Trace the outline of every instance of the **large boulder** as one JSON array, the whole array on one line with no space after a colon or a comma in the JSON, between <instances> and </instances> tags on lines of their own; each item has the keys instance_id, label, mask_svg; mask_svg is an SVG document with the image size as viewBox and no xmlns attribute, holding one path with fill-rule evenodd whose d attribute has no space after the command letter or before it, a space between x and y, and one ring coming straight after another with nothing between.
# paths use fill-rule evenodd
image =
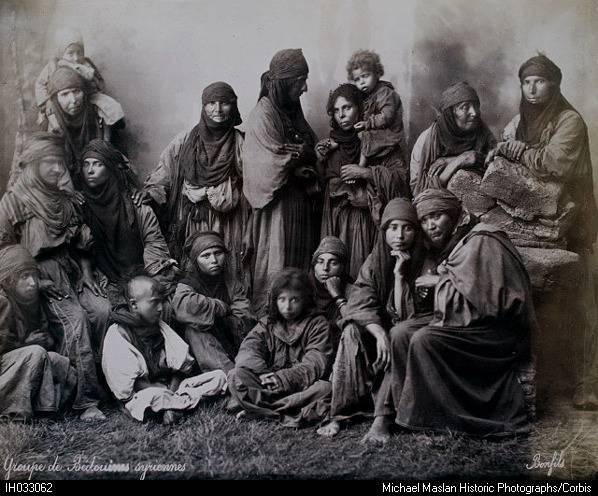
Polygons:
<instances>
[{"instance_id":1,"label":"large boulder","mask_svg":"<svg viewBox=\"0 0 598 496\"><path fill-rule=\"evenodd\" d=\"M565 248L567 243L566 235L570 228L575 214L575 204L569 203L565 208L560 216L555 219L537 219L533 222L528 222L510 215L499 205L480 217L483 222L497 226L507 233L513 243L517 246L543 248Z\"/></svg>"},{"instance_id":2,"label":"large boulder","mask_svg":"<svg viewBox=\"0 0 598 496\"><path fill-rule=\"evenodd\" d=\"M489 166L481 182L481 191L486 194L498 200L509 215L528 221L532 220L537 217L551 218L557 215L563 187L561 183L551 182L538 179L525 167L520 164L511 162L499 156Z\"/></svg>"},{"instance_id":3,"label":"large boulder","mask_svg":"<svg viewBox=\"0 0 598 496\"><path fill-rule=\"evenodd\" d=\"M580 256L576 253L560 249L546 249L523 247L518 248L530 276L534 292L539 292L544 293L552 291L558 288L565 289L576 288L583 275L584 268Z\"/></svg>"},{"instance_id":4,"label":"large boulder","mask_svg":"<svg viewBox=\"0 0 598 496\"><path fill-rule=\"evenodd\" d=\"M496 200L484 193L481 189L482 176L478 173L464 169L459 169L452 177L447 185L447 189L457 196L462 202L464 207L470 212L478 217L487 212L491 209L496 206Z\"/></svg>"}]
</instances>

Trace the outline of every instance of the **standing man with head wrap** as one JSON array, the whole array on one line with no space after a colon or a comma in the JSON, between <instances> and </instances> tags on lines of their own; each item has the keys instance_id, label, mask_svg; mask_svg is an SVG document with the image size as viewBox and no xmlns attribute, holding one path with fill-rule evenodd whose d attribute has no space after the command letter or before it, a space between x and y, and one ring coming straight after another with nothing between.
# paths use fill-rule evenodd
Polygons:
<instances>
[{"instance_id":1,"label":"standing man with head wrap","mask_svg":"<svg viewBox=\"0 0 598 496\"><path fill-rule=\"evenodd\" d=\"M438 115L434 123L419 136L412 151L410 169L410 182L413 196L430 187L446 187L453 174L459 170L466 168L470 169L483 167L485 158L496 142L491 132L481 119L480 102L477 92L466 82L459 82L448 87L442 94L439 104Z\"/></svg>"},{"instance_id":2,"label":"standing man with head wrap","mask_svg":"<svg viewBox=\"0 0 598 496\"><path fill-rule=\"evenodd\" d=\"M244 193L253 208L252 244L253 248L253 298L258 315L264 315L267 309L267 292L269 278L284 267L297 267L305 270L309 267L319 223L314 214L312 193L317 182L315 168L316 157L314 149L316 138L313 131L305 119L299 98L307 89L308 66L301 49L285 49L276 53L270 62L270 70L262 75L262 87L258 102L248 118L246 140L243 152L244 174Z\"/></svg>"}]
</instances>

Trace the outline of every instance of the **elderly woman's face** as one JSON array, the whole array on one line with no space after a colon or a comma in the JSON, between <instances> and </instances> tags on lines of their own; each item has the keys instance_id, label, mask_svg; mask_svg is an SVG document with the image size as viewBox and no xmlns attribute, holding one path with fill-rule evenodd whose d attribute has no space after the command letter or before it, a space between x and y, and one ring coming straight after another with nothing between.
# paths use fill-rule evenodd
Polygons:
<instances>
[{"instance_id":1,"label":"elderly woman's face","mask_svg":"<svg viewBox=\"0 0 598 496\"><path fill-rule=\"evenodd\" d=\"M213 101L209 101L204 107L206 113L209 118L215 122L219 123L226 122L230 119L232 111L233 105L231 102Z\"/></svg>"},{"instance_id":2,"label":"elderly woman's face","mask_svg":"<svg viewBox=\"0 0 598 496\"><path fill-rule=\"evenodd\" d=\"M340 96L335 100L333 111L335 120L341 129L346 130L352 129L358 118L358 109L355 105L344 97Z\"/></svg>"},{"instance_id":3,"label":"elderly woman's face","mask_svg":"<svg viewBox=\"0 0 598 496\"><path fill-rule=\"evenodd\" d=\"M102 162L94 158L85 158L82 169L84 179L88 186L93 189L101 187L106 183L110 176L110 171Z\"/></svg>"},{"instance_id":4,"label":"elderly woman's face","mask_svg":"<svg viewBox=\"0 0 598 496\"><path fill-rule=\"evenodd\" d=\"M57 99L60 106L64 112L71 116L76 116L82 111L84 99L84 91L78 88L68 88L57 92Z\"/></svg>"},{"instance_id":5,"label":"elderly woman's face","mask_svg":"<svg viewBox=\"0 0 598 496\"><path fill-rule=\"evenodd\" d=\"M458 104L453 107L453 114L457 127L463 131L473 131L478 125L480 117L480 108L478 103L474 101L466 101Z\"/></svg>"},{"instance_id":6,"label":"elderly woman's face","mask_svg":"<svg viewBox=\"0 0 598 496\"><path fill-rule=\"evenodd\" d=\"M308 91L307 82L307 76L301 77L294 81L289 90L288 95L290 100L295 102L299 101L302 94Z\"/></svg>"},{"instance_id":7,"label":"elderly woman's face","mask_svg":"<svg viewBox=\"0 0 598 496\"><path fill-rule=\"evenodd\" d=\"M523 79L521 86L524 97L530 104L537 105L542 105L546 103L550 97L552 92L552 83L543 77L531 75Z\"/></svg>"},{"instance_id":8,"label":"elderly woman's face","mask_svg":"<svg viewBox=\"0 0 598 496\"><path fill-rule=\"evenodd\" d=\"M446 211L435 211L421 218L421 225L426 235L433 246L438 249L442 249L448 244L455 226L455 221L450 217Z\"/></svg>"},{"instance_id":9,"label":"elderly woman's face","mask_svg":"<svg viewBox=\"0 0 598 496\"><path fill-rule=\"evenodd\" d=\"M50 186L57 186L66 172L64 161L62 156L49 156L42 158L39 162L38 169L39 177L44 183Z\"/></svg>"}]
</instances>

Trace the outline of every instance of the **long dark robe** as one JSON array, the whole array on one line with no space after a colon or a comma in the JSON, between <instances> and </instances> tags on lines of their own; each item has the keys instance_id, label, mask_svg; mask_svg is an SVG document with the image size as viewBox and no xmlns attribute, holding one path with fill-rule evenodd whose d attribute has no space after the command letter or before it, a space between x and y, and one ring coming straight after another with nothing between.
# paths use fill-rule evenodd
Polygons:
<instances>
[{"instance_id":1,"label":"long dark robe","mask_svg":"<svg viewBox=\"0 0 598 496\"><path fill-rule=\"evenodd\" d=\"M397 413L396 420L400 425L413 429L448 430L477 435L500 435L517 433L527 428L527 419L523 390L517 379L517 364L529 357L529 333L536 324L531 294L530 280L520 256L505 234L491 226L479 224L457 245L439 269L442 275L436 290L434 320L402 341L403 347L394 348L393 361L406 363L404 381L396 394ZM398 331L394 345L400 341ZM408 328L409 321L402 324Z\"/></svg>"},{"instance_id":2,"label":"long dark robe","mask_svg":"<svg viewBox=\"0 0 598 496\"><path fill-rule=\"evenodd\" d=\"M394 152L379 159L371 158L367 165L373 176L371 182L359 180L349 186L340 179L340 168L344 165L358 162L352 161L354 157L349 155L341 143L338 149L332 152L327 159L324 170L326 184L320 237L331 235L336 236L344 242L348 252L348 272L351 277L356 278L362 265L376 242L381 215L388 201L396 197L410 197L409 187L402 173L403 163L399 147Z\"/></svg>"},{"instance_id":3,"label":"long dark robe","mask_svg":"<svg viewBox=\"0 0 598 496\"><path fill-rule=\"evenodd\" d=\"M285 267L309 268L312 254L316 246L318 219L317 196L310 196L310 186L314 186L314 180L297 179L292 172L301 165L311 166L316 162L313 148L316 138L299 109L291 115L282 115L268 97L262 97L248 118L246 139L243 151L244 177L244 194L253 208L251 239L247 241L253 248L252 266L253 270L253 301L258 315L263 316L267 310L267 292L270 277ZM291 154L280 151L284 143L297 143L299 140L308 145L309 157L301 164L291 158Z\"/></svg>"}]
</instances>

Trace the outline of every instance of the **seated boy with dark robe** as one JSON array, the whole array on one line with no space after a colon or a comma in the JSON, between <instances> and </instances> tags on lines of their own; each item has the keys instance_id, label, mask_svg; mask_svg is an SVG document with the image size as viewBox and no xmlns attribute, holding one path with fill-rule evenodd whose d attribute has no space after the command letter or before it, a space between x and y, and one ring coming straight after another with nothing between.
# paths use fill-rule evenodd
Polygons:
<instances>
[{"instance_id":1,"label":"seated boy with dark robe","mask_svg":"<svg viewBox=\"0 0 598 496\"><path fill-rule=\"evenodd\" d=\"M172 424L181 417L183 411L194 409L202 398L223 393L226 385L225 373L219 370L185 379L192 370L194 359L190 354L188 345L161 319L163 299L158 282L146 276L134 276L126 286L128 307L122 306L116 308L111 317L114 323L108 330L103 345L102 367L108 384L117 399L123 402L126 410L136 420L143 421L147 409L162 417L162 424Z\"/></svg>"},{"instance_id":2,"label":"seated boy with dark robe","mask_svg":"<svg viewBox=\"0 0 598 496\"><path fill-rule=\"evenodd\" d=\"M180 280L172 300L172 307L177 321L185 327L185 337L199 366L202 371L221 370L227 372L234 367L233 360L243 339L256 322L244 285L226 270L228 259L228 252L220 235L215 232L198 232L191 237L186 246L192 266L187 275Z\"/></svg>"}]
</instances>

